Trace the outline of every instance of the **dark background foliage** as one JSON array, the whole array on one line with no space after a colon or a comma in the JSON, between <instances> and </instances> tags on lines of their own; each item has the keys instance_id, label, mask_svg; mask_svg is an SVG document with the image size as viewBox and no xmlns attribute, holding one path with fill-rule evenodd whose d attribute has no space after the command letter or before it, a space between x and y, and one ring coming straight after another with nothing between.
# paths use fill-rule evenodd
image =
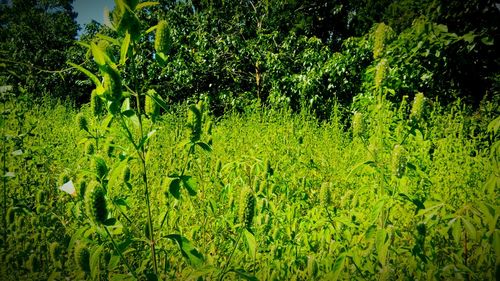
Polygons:
<instances>
[{"instance_id":1,"label":"dark background foliage","mask_svg":"<svg viewBox=\"0 0 500 281\"><path fill-rule=\"evenodd\" d=\"M242 110L248 105L258 101L261 105L288 106L296 110L305 106L323 117L328 117L328 110L334 101L349 107L354 97L372 91L374 71L380 59L373 56L374 31L377 23L382 22L389 26L392 37L385 42L383 58L387 59L389 70L383 86L389 90L391 99L397 101L423 91L427 97L437 98L446 103L461 97L476 108L484 97L495 98L499 86L498 21L500 13L497 3L491 0L449 1L425 0L373 1L327 0L305 1L288 0L246 1L213 1L203 0L183 1L161 0L159 5L144 10L138 15L144 28L155 24L159 18L167 20L174 41L167 62L162 68L154 64L153 34L141 41L141 55L136 62L140 70L137 74L146 88L155 88L159 94L172 103L209 96L214 113L219 114L231 109ZM67 61L82 64L89 69L95 68L86 55L86 49L75 43L78 28L71 0L35 1L4 1L0 8L0 77L2 84L21 86L35 96L48 95L59 98L68 98L78 103L88 102L91 84L84 76L73 69L57 72L68 67ZM85 27L79 41L89 42L96 33L113 34L108 27L92 22Z\"/></svg>"}]
</instances>

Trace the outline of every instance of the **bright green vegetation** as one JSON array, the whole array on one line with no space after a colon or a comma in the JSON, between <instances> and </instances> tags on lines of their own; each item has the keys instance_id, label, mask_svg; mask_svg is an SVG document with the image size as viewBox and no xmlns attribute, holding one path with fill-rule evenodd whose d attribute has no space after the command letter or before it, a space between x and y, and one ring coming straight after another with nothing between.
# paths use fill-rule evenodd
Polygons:
<instances>
[{"instance_id":1,"label":"bright green vegetation","mask_svg":"<svg viewBox=\"0 0 500 281\"><path fill-rule=\"evenodd\" d=\"M489 24L495 12L490 1L476 14L474 8L456 16L442 11L412 16L412 2L401 0L371 15L389 22L360 21L373 3L364 8L349 0L343 5L313 0L307 11L294 18L289 13L303 9L294 1L257 1L238 6L223 3L117 0L107 25L84 34L73 52L62 52L70 68L52 71L21 62L31 51L25 44L9 58L9 52L0 52L0 81L15 87L2 87L1 108L2 151L0 277L7 280L179 280L495 280L500 275L499 184L500 137L498 57L495 45L496 29ZM53 6L13 1L13 5L1 4L1 11L34 16L71 20L71 6L55 0ZM23 26L13 24L10 15L0 27L1 39ZM351 22L335 22L340 31L313 19L338 20L339 15L349 16ZM419 1L432 7L457 8L443 1ZM54 85L54 76L67 76L68 85ZM463 21L478 13L486 20L467 24ZM290 26L281 25L281 13L295 19ZM401 22L395 21L398 9L409 9ZM72 83L78 86L69 100L54 99L73 92ZM320 7L330 7L332 13L322 14ZM18 41L0 42L1 49ZM255 27L231 29L253 22ZM217 38L215 45L206 38Z\"/></svg>"},{"instance_id":2,"label":"bright green vegetation","mask_svg":"<svg viewBox=\"0 0 500 281\"><path fill-rule=\"evenodd\" d=\"M476 135L483 123L465 116L459 104L447 109L426 104L426 110L417 118L410 102L395 108L386 103L375 106L376 113L363 112L363 125L353 137L353 128L346 128L339 120L335 109L329 122L320 122L307 117L282 111L267 110L229 115L212 123L211 136L205 122L200 140L212 139L212 152L207 152L197 146L193 154L183 148L181 143L193 133L185 124L187 109L162 115L155 124L157 130L146 151L148 182L159 278L165 279L192 278L199 276L208 279L256 278L261 279L342 279L417 278L494 280L499 257L498 142L491 148L489 135ZM2 277L41 279L50 277L90 278L102 280L132 278L130 270L139 278L152 277L153 267L150 251L148 226L140 161L129 149L128 142L118 123L113 123L92 154L86 152L88 133L78 127L76 113L62 105L36 104L9 101L5 105L3 158L8 171L14 173L5 179L8 215L2 252ZM88 194L91 179L100 173L107 187L105 219L117 219L107 226L92 219L81 184L86 180ZM185 167L195 197L187 187L172 193L170 176L181 173ZM253 218L248 225L241 220L247 202L243 194L249 191L255 195ZM87 118L90 133L104 116L94 117L87 106L80 112ZM68 180L72 180L76 188L76 196L71 196L56 188ZM104 172L92 171L96 155L106 163ZM126 156L131 176L122 176L121 167ZM110 154L106 143L112 139L115 144ZM151 125L150 119L144 119L145 126ZM498 119L492 125L498 127Z\"/></svg>"}]
</instances>

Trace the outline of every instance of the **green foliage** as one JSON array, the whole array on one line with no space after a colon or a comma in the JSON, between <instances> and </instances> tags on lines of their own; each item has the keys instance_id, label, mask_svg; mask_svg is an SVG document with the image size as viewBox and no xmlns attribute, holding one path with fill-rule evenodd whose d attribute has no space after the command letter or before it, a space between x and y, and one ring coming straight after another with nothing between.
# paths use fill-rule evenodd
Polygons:
<instances>
[{"instance_id":1,"label":"green foliage","mask_svg":"<svg viewBox=\"0 0 500 281\"><path fill-rule=\"evenodd\" d=\"M70 59L70 50L74 43L73 41L77 33L78 26L75 20L76 16L71 5L73 1L7 1L11 4L4 3L0 5L1 22L0 29L0 80L2 85L23 86L33 97L40 97L46 95L62 98L79 96L81 89L72 76L63 77L59 70L65 67L66 60Z\"/></svg>"},{"instance_id":2,"label":"green foliage","mask_svg":"<svg viewBox=\"0 0 500 281\"><path fill-rule=\"evenodd\" d=\"M206 1L173 1L147 2L119 0L110 15L109 27L90 25L76 52L71 69L89 78L83 83L91 102L75 112L65 103L34 99L21 87L15 87L16 93L2 92L2 194L2 236L0 242L0 277L21 279L164 280L174 279L319 280L358 279L495 279L499 253L498 208L499 121L497 96L482 100L479 110L471 115L470 92L463 82L471 62L463 58L474 57L482 80L492 76L491 64L484 61L485 54L495 54L487 23L474 32L460 15L458 25L437 21L453 16L437 10L415 20L413 13L419 14L409 1L381 2L366 1L338 3L315 1L305 4L283 1L246 2L241 5ZM412 10L398 21L389 11ZM431 7L453 5L433 0ZM385 18L387 24L373 24ZM363 21L359 15L371 15Z\"/></svg>"}]
</instances>

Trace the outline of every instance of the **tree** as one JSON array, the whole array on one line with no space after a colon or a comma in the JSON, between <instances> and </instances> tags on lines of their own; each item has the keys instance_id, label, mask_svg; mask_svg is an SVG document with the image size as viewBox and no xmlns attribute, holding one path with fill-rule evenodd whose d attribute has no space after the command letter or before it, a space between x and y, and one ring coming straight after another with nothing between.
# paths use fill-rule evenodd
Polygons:
<instances>
[{"instance_id":1,"label":"tree","mask_svg":"<svg viewBox=\"0 0 500 281\"><path fill-rule=\"evenodd\" d=\"M75 80L71 77L64 77L60 70L67 67L66 62L68 58L68 50L74 43L74 39L77 34L78 26L75 20L77 14L73 10L72 4L73 0L14 0L9 3L5 1L0 6L0 63L0 78L3 83L22 86L31 93L35 95L48 94L57 97L63 97L69 95L68 91L72 88Z\"/></svg>"}]
</instances>

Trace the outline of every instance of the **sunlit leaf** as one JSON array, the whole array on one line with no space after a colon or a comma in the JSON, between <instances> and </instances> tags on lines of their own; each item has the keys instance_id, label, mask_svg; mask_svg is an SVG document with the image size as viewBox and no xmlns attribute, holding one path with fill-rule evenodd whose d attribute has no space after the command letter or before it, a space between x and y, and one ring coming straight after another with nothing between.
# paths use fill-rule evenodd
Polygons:
<instances>
[{"instance_id":1,"label":"sunlit leaf","mask_svg":"<svg viewBox=\"0 0 500 281\"><path fill-rule=\"evenodd\" d=\"M197 267L201 266L204 262L204 258L202 254L195 248L187 238L178 234L172 234L165 236L165 237L172 240L176 242L179 247L184 258L192 265L196 267Z\"/></svg>"},{"instance_id":2,"label":"sunlit leaf","mask_svg":"<svg viewBox=\"0 0 500 281\"><path fill-rule=\"evenodd\" d=\"M130 43L131 39L130 33L128 32L126 32L125 37L123 40L121 47L120 54L120 64L124 65L126 61Z\"/></svg>"},{"instance_id":3,"label":"sunlit leaf","mask_svg":"<svg viewBox=\"0 0 500 281\"><path fill-rule=\"evenodd\" d=\"M242 230L244 236L247 248L248 253L251 257L255 257L257 249L257 243L254 235L249 231L245 228Z\"/></svg>"},{"instance_id":4,"label":"sunlit leaf","mask_svg":"<svg viewBox=\"0 0 500 281\"><path fill-rule=\"evenodd\" d=\"M182 176L181 178L183 185L187 190L190 196L195 196L197 193L197 186L196 182L194 178L190 176Z\"/></svg>"}]
</instances>

